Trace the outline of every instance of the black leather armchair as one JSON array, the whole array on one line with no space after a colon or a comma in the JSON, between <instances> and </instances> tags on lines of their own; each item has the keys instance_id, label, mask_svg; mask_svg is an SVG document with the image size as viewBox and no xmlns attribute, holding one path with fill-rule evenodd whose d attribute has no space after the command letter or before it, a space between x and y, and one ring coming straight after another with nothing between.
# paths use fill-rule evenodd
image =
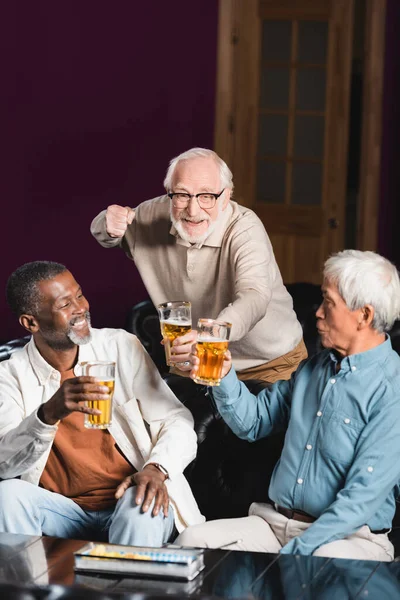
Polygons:
<instances>
[{"instance_id":1,"label":"black leather armchair","mask_svg":"<svg viewBox=\"0 0 400 600\"><path fill-rule=\"evenodd\" d=\"M29 340L31 336L24 336L26 337L19 338L0 344L0 361L6 360L10 358L13 353L20 348L24 347Z\"/></svg>"}]
</instances>

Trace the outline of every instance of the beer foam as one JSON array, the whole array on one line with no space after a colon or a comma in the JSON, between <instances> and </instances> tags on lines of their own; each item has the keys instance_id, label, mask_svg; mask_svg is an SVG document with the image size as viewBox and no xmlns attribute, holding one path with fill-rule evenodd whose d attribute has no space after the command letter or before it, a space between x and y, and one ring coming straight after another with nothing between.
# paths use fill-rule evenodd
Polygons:
<instances>
[{"instance_id":1,"label":"beer foam","mask_svg":"<svg viewBox=\"0 0 400 600\"><path fill-rule=\"evenodd\" d=\"M198 343L219 343L228 342L228 340L219 338L211 337L202 337L204 336L198 337L197 342Z\"/></svg>"},{"instance_id":2,"label":"beer foam","mask_svg":"<svg viewBox=\"0 0 400 600\"><path fill-rule=\"evenodd\" d=\"M191 327L192 325L191 321L184 320L186 321L180 320L161 320L160 323L163 324L173 325L180 326L187 326Z\"/></svg>"}]
</instances>

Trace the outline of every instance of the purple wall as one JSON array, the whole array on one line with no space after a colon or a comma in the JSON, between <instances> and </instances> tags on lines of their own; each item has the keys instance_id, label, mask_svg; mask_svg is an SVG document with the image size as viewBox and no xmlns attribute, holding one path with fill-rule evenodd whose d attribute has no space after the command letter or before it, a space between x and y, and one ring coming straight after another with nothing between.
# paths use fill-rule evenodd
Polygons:
<instances>
[{"instance_id":1,"label":"purple wall","mask_svg":"<svg viewBox=\"0 0 400 600\"><path fill-rule=\"evenodd\" d=\"M90 235L89 226L93 217L110 203L135 205L163 192L162 183L169 159L192 146L212 147L213 142L218 2L206 0L196 3L185 0L139 0L55 2L51 0L21 1L2 4L0 11L0 32L2 56L7 58L1 76L0 114L6 119L1 128L2 175L0 179L2 206L2 260L0 266L0 285L3 290L9 273L25 262L38 259L61 261L68 266L81 284L90 302L94 326L123 326L129 306L147 296L135 267L120 250L103 250ZM1 342L24 332L11 315L0 292Z\"/></svg>"},{"instance_id":2,"label":"purple wall","mask_svg":"<svg viewBox=\"0 0 400 600\"><path fill-rule=\"evenodd\" d=\"M399 236L400 214L399 201L400 189L400 56L399 48L400 30L400 0L387 0L385 67L382 111L383 115L380 202L378 251L396 264L400 270L400 247Z\"/></svg>"}]
</instances>

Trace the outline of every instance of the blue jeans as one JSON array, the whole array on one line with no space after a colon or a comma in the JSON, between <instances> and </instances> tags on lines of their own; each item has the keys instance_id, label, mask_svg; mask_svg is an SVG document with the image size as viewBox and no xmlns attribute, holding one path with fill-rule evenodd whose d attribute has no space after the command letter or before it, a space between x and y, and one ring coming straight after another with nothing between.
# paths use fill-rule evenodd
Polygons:
<instances>
[{"instance_id":1,"label":"blue jeans","mask_svg":"<svg viewBox=\"0 0 400 600\"><path fill-rule=\"evenodd\" d=\"M38 536L45 535L64 538L89 539L127 545L160 547L175 534L173 510L170 505L166 519L161 511L156 517L152 516L152 506L145 514L135 502L136 487L129 488L113 508L99 511L85 511L72 500L59 494L51 492L30 483L17 479L0 481L0 531L4 532Z\"/></svg>"}]
</instances>

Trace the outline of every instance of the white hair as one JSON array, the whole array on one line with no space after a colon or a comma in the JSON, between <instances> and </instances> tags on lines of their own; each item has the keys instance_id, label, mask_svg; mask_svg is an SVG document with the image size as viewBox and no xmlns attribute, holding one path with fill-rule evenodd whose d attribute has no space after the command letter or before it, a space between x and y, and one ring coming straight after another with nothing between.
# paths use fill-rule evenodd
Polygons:
<instances>
[{"instance_id":1,"label":"white hair","mask_svg":"<svg viewBox=\"0 0 400 600\"><path fill-rule=\"evenodd\" d=\"M220 179L222 188L229 188L233 189L233 175L226 163L213 151L209 149L199 148L193 148L179 155L171 160L164 181L164 187L168 193L172 190L172 183L175 170L179 162L186 160L189 160L197 158L212 158L220 170Z\"/></svg>"},{"instance_id":2,"label":"white hair","mask_svg":"<svg viewBox=\"0 0 400 600\"><path fill-rule=\"evenodd\" d=\"M400 283L399 274L394 264L382 256L371 251L345 250L332 255L325 263L323 274L325 279L336 285L339 293L350 310L357 310L368 304L372 305L374 309L374 317L371 326L380 333L391 330L395 320L400 317Z\"/></svg>"}]
</instances>

